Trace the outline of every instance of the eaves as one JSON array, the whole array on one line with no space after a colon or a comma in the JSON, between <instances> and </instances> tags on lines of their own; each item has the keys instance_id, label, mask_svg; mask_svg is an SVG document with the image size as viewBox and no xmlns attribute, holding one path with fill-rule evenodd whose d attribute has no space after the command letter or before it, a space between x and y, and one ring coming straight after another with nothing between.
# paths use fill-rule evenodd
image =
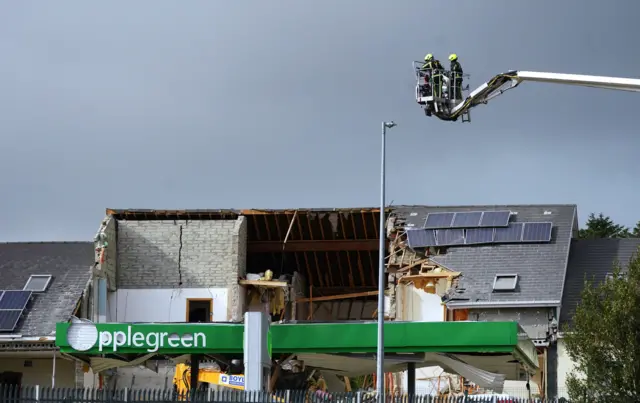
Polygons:
<instances>
[{"instance_id":1,"label":"eaves","mask_svg":"<svg viewBox=\"0 0 640 403\"><path fill-rule=\"evenodd\" d=\"M23 338L19 340L14 340L0 339L0 351L5 352L36 351L44 351L57 350L55 343L55 338L48 337L48 338L29 337L27 338Z\"/></svg>"},{"instance_id":2,"label":"eaves","mask_svg":"<svg viewBox=\"0 0 640 403\"><path fill-rule=\"evenodd\" d=\"M557 307L561 305L561 301L555 300L550 300L546 301L495 301L457 302L453 301L453 302L446 303L448 309L469 308L532 308L553 307Z\"/></svg>"}]
</instances>

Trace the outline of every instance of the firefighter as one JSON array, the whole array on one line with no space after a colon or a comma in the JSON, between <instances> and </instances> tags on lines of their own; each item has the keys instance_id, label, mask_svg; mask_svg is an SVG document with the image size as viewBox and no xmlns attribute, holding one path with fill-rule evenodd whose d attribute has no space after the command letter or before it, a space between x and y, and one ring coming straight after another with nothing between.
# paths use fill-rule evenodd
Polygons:
<instances>
[{"instance_id":1,"label":"firefighter","mask_svg":"<svg viewBox=\"0 0 640 403\"><path fill-rule=\"evenodd\" d=\"M453 90L453 99L458 100L462 100L462 88L463 74L463 70L456 54L450 54L449 59L451 63L450 66L451 78L450 85Z\"/></svg>"},{"instance_id":2,"label":"firefighter","mask_svg":"<svg viewBox=\"0 0 640 403\"><path fill-rule=\"evenodd\" d=\"M433 58L433 54L427 54L425 57L425 62L421 68L421 71L425 71L432 79L433 85L432 84L433 93L434 97L441 97L442 83L442 76L443 70L442 66L438 60Z\"/></svg>"},{"instance_id":3,"label":"firefighter","mask_svg":"<svg viewBox=\"0 0 640 403\"><path fill-rule=\"evenodd\" d=\"M430 78L432 71L432 65L433 55L429 53L424 58L424 62L420 69L420 76L424 78L424 84L421 84L420 89L423 96L431 96L431 89Z\"/></svg>"}]
</instances>

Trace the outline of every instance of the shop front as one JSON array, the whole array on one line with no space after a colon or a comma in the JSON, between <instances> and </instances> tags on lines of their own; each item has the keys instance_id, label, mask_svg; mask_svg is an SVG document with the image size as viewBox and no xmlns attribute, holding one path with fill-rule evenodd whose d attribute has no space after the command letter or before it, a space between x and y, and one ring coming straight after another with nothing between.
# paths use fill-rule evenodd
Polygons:
<instances>
[{"instance_id":1,"label":"shop front","mask_svg":"<svg viewBox=\"0 0 640 403\"><path fill-rule=\"evenodd\" d=\"M522 373L534 374L537 369L537 354L534 346L516 322L390 322L385 324L385 372L405 371L409 362L413 367L439 366L460 374L477 383L499 390L505 379L514 379ZM56 344L62 353L72 355L88 363L96 372L127 365L139 365L155 357L201 356L205 359L243 359L245 336L254 331L241 324L217 323L95 323L83 321L70 323L58 323L56 329ZM257 338L253 338L250 345L263 343L269 357L295 356L309 367L317 367L339 375L354 376L375 372L375 360L377 329L375 322L273 324ZM480 369L482 376L473 375Z\"/></svg>"}]
</instances>

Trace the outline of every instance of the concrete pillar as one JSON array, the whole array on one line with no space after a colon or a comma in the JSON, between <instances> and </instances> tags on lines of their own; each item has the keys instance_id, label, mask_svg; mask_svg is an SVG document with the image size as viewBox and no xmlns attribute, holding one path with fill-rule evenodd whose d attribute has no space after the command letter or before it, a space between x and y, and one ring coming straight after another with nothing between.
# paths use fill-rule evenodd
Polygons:
<instances>
[{"instance_id":1,"label":"concrete pillar","mask_svg":"<svg viewBox=\"0 0 640 403\"><path fill-rule=\"evenodd\" d=\"M261 312L246 312L244 316L244 357L245 379L245 390L250 391L259 391L266 390L269 384L271 368L271 361L269 341L270 323L268 316Z\"/></svg>"}]
</instances>

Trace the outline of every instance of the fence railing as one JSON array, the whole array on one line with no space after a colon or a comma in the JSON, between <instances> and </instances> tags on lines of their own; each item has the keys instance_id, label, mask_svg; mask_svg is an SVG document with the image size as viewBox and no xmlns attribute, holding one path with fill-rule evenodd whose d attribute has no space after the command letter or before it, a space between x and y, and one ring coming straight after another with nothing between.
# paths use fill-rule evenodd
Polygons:
<instances>
[{"instance_id":1,"label":"fence railing","mask_svg":"<svg viewBox=\"0 0 640 403\"><path fill-rule=\"evenodd\" d=\"M369 392L351 392L333 393L292 390L288 391L277 391L273 393L232 390L199 390L183 395L179 395L172 389L128 389L56 388L33 386L0 385L0 403L123 403L140 402L159 403L180 402L203 403L361 403L545 403L557 403L556 399L549 400L494 396L487 397L479 396L462 396L440 397L428 395L411 395L389 394L378 400L375 393ZM560 402L569 402L562 398Z\"/></svg>"}]
</instances>

